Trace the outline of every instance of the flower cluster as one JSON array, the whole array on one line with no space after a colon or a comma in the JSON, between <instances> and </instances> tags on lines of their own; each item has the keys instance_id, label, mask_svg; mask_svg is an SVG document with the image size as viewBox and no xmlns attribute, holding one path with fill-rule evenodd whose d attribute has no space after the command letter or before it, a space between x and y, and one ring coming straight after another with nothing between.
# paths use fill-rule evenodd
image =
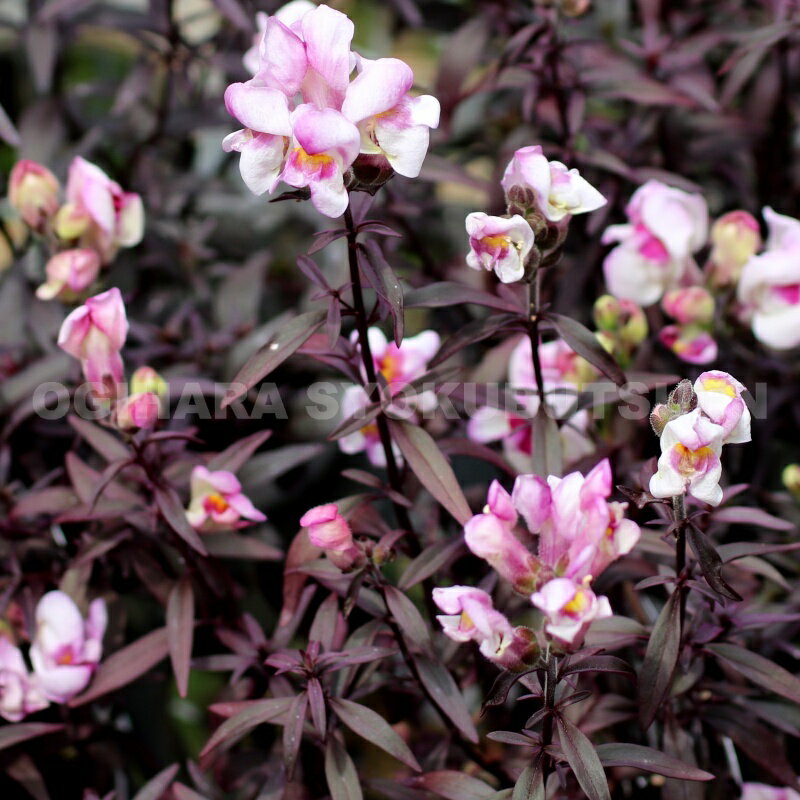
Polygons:
<instances>
[{"instance_id":1,"label":"flower cluster","mask_svg":"<svg viewBox=\"0 0 800 800\"><path fill-rule=\"evenodd\" d=\"M502 441L504 454L509 463L520 472L529 471L533 450L532 421L540 405L532 364L530 339L526 337L519 341L509 360L508 379L515 406L510 409L487 406L477 409L467 424L467 435L473 441L483 443ZM590 415L584 410L571 414L577 393L590 381L597 377L597 372L587 361L576 354L563 340L557 339L538 347L548 405L557 416L570 418L559 428L564 459L569 463L591 453L594 447L588 434Z\"/></svg>"},{"instance_id":2,"label":"flower cluster","mask_svg":"<svg viewBox=\"0 0 800 800\"><path fill-rule=\"evenodd\" d=\"M143 235L144 217L142 201L138 194L126 192L97 166L77 156L70 164L63 205L59 202L60 186L57 178L45 167L31 160L20 160L12 170L9 183L9 201L30 229L44 238L51 248L51 255L45 267L46 281L36 290L39 299L48 300L58 297L69 300L80 297L96 280L102 266L110 263L121 247L131 247L139 243Z\"/></svg>"},{"instance_id":3,"label":"flower cluster","mask_svg":"<svg viewBox=\"0 0 800 800\"><path fill-rule=\"evenodd\" d=\"M308 187L313 205L324 215L337 218L349 205L344 175L360 155L371 166L384 167L406 177L417 177L428 148L430 130L439 124L439 102L431 96L411 96L414 77L410 67L398 58L366 59L350 50L354 28L347 16L325 5L293 3L262 22L264 29L259 41L257 66L251 52L247 59L255 74L248 82L230 84L225 93L226 110L244 126L224 139L223 149L240 153L240 172L245 183L254 194L272 193L280 181L298 189Z\"/></svg>"},{"instance_id":4,"label":"flower cluster","mask_svg":"<svg viewBox=\"0 0 800 800\"><path fill-rule=\"evenodd\" d=\"M605 205L606 199L581 176L576 169L570 169L561 162L547 160L540 145L518 149L505 169L502 183L508 206L508 214L504 216L491 216L481 212L473 212L466 217L466 226L470 249L466 259L467 265L472 269L494 271L502 283L511 283L525 279L531 254L540 236L549 241L562 239L572 215L593 211ZM548 228L552 228L552 235L547 235Z\"/></svg>"},{"instance_id":5,"label":"flower cluster","mask_svg":"<svg viewBox=\"0 0 800 800\"><path fill-rule=\"evenodd\" d=\"M21 650L4 636L0 636L0 716L11 721L19 721L27 715L47 707L50 702L65 703L84 689L88 684L102 656L102 641L107 623L106 605L102 599L91 601L85 620L72 599L62 591L51 591L44 595L38 603L35 614L36 630L29 653L33 670L29 671Z\"/></svg>"},{"instance_id":6,"label":"flower cluster","mask_svg":"<svg viewBox=\"0 0 800 800\"><path fill-rule=\"evenodd\" d=\"M450 617L440 618L446 634L457 641L476 640L486 656L507 668L514 668L512 655L518 653L523 638L530 645L535 640L541 645L548 643L566 650L580 646L591 621L612 615L607 598L596 596L591 587L592 581L615 560L631 551L639 539L640 531L637 525L623 516L627 504L607 501L611 491L611 468L606 458L586 475L574 471L563 478L551 476L546 480L531 474L517 476L511 495L496 481L491 484L483 513L474 516L465 524L465 542L472 553L485 560L519 593L526 596L544 618L543 628L538 633L512 628L506 619L492 608L490 599L471 594L465 587L434 591L434 602ZM520 516L530 533L539 535L538 552L534 556L515 531ZM517 656L515 665L520 668L526 659ZM479 610L479 621L472 615ZM461 613L460 621L451 616Z\"/></svg>"},{"instance_id":7,"label":"flower cluster","mask_svg":"<svg viewBox=\"0 0 800 800\"><path fill-rule=\"evenodd\" d=\"M432 330L424 331L414 336L404 338L400 345L388 340L379 328L373 327L368 330L368 342L376 375L386 384L386 391L393 400L386 410L398 416L413 416L416 411L426 411L434 406L436 399L432 391L414 392L410 385L425 374L429 362L440 348L440 336ZM359 429L338 439L340 450L349 454L365 451L370 462L376 466L385 466L386 460L376 424L368 423ZM351 385L346 388L342 400L342 415L344 420L356 415L370 403L369 392L363 386ZM357 333L353 332L352 343L357 345ZM368 376L361 374L366 382Z\"/></svg>"},{"instance_id":8,"label":"flower cluster","mask_svg":"<svg viewBox=\"0 0 800 800\"><path fill-rule=\"evenodd\" d=\"M688 380L682 382L671 395L667 403L656 407L651 416L654 430L660 437L661 454L657 471L651 478L649 488L652 495L658 498L672 498L688 493L697 499L714 506L720 504L723 494L719 482L721 475L720 457L722 446L729 443L744 443L751 440L750 426L751 418L742 396L745 387L728 373L717 371L709 371L701 374L692 386Z\"/></svg>"}]
</instances>

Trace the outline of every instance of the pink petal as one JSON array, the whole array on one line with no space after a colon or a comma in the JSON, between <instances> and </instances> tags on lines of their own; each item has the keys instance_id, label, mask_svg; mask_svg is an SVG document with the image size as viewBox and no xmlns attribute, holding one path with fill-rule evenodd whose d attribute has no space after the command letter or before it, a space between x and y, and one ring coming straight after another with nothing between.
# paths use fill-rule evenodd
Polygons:
<instances>
[{"instance_id":1,"label":"pink petal","mask_svg":"<svg viewBox=\"0 0 800 800\"><path fill-rule=\"evenodd\" d=\"M413 84L413 73L410 67L401 60L392 58L383 58L372 62L349 84L342 107L342 113L350 120L355 123L392 109L402 100Z\"/></svg>"}]
</instances>

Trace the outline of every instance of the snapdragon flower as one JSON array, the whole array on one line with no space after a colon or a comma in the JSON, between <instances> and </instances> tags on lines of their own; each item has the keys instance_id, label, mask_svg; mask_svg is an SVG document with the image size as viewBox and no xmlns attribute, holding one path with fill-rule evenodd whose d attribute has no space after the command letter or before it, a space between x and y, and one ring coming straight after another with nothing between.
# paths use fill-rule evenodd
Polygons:
<instances>
[{"instance_id":1,"label":"snapdragon flower","mask_svg":"<svg viewBox=\"0 0 800 800\"><path fill-rule=\"evenodd\" d=\"M185 515L191 526L200 532L207 533L231 530L255 522L261 522L267 519L241 491L241 484L232 472L224 470L210 471L202 465L194 466L191 477L191 500Z\"/></svg>"},{"instance_id":2,"label":"snapdragon flower","mask_svg":"<svg viewBox=\"0 0 800 800\"><path fill-rule=\"evenodd\" d=\"M510 283L518 281L524 277L526 260L534 244L534 234L529 224L523 217L516 215L509 218L490 216L482 212L472 212L466 218L466 228L469 238L470 251L466 258L467 265L473 269L494 271L502 283Z\"/></svg>"},{"instance_id":3,"label":"snapdragon flower","mask_svg":"<svg viewBox=\"0 0 800 800\"><path fill-rule=\"evenodd\" d=\"M300 520L300 525L307 528L310 541L316 546L324 550L329 560L342 570L348 570L364 560L364 555L360 548L355 544L350 526L341 514L335 504L329 503L309 509Z\"/></svg>"},{"instance_id":4,"label":"snapdragon flower","mask_svg":"<svg viewBox=\"0 0 800 800\"><path fill-rule=\"evenodd\" d=\"M20 650L3 634L0 638L0 716L11 722L18 722L28 715L47 707L49 703L36 677L31 675Z\"/></svg>"},{"instance_id":5,"label":"snapdragon flower","mask_svg":"<svg viewBox=\"0 0 800 800\"><path fill-rule=\"evenodd\" d=\"M605 596L597 597L588 584L588 581L580 583L568 578L556 578L546 583L542 588L531 596L531 603L546 615L545 631L564 646L580 646L587 630L594 620L612 616L612 611L608 600Z\"/></svg>"}]
</instances>

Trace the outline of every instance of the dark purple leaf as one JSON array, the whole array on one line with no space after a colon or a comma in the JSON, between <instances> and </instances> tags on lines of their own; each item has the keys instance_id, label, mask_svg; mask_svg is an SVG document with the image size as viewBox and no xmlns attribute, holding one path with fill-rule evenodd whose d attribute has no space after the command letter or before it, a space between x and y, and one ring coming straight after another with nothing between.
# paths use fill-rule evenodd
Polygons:
<instances>
[{"instance_id":1,"label":"dark purple leaf","mask_svg":"<svg viewBox=\"0 0 800 800\"><path fill-rule=\"evenodd\" d=\"M495 789L483 781L464 772L453 770L441 769L413 778L412 785L426 790L449 800L487 800L495 794Z\"/></svg>"},{"instance_id":2,"label":"dark purple leaf","mask_svg":"<svg viewBox=\"0 0 800 800\"><path fill-rule=\"evenodd\" d=\"M131 458L131 453L127 446L113 434L94 423L70 414L68 421L75 431L86 440L89 445L108 462L112 462Z\"/></svg>"},{"instance_id":3,"label":"dark purple leaf","mask_svg":"<svg viewBox=\"0 0 800 800\"><path fill-rule=\"evenodd\" d=\"M237 0L213 0L214 4L223 16L229 20L239 30L248 33L253 32L253 22L249 13L247 13Z\"/></svg>"},{"instance_id":4,"label":"dark purple leaf","mask_svg":"<svg viewBox=\"0 0 800 800\"><path fill-rule=\"evenodd\" d=\"M596 751L604 767L624 766L637 768L666 777L690 781L709 781L714 779L714 775L652 748L635 744L619 743L608 743L596 746Z\"/></svg>"},{"instance_id":5,"label":"dark purple leaf","mask_svg":"<svg viewBox=\"0 0 800 800\"><path fill-rule=\"evenodd\" d=\"M486 55L486 47L491 29L484 17L480 15L469 20L456 30L447 41L439 61L440 67L435 87L435 95L439 100L446 116L460 98L462 88L468 76L477 65L485 63Z\"/></svg>"},{"instance_id":6,"label":"dark purple leaf","mask_svg":"<svg viewBox=\"0 0 800 800\"><path fill-rule=\"evenodd\" d=\"M0 138L13 147L18 147L21 141L18 131L2 106L0 104Z\"/></svg>"},{"instance_id":7,"label":"dark purple leaf","mask_svg":"<svg viewBox=\"0 0 800 800\"><path fill-rule=\"evenodd\" d=\"M239 440L211 458L207 465L208 470L226 470L234 473L244 466L255 453L272 435L272 431L267 430L258 432Z\"/></svg>"},{"instance_id":8,"label":"dark purple leaf","mask_svg":"<svg viewBox=\"0 0 800 800\"><path fill-rule=\"evenodd\" d=\"M310 280L322 288L330 289L329 285L316 264L308 257L321 250L334 241L347 235L347 230L343 228L323 231L314 234L315 241L309 248L307 252L307 256L299 256L297 260L297 265Z\"/></svg>"},{"instance_id":9,"label":"dark purple leaf","mask_svg":"<svg viewBox=\"0 0 800 800\"><path fill-rule=\"evenodd\" d=\"M69 707L81 706L131 683L147 672L166 657L169 649L167 628L163 627L149 633L123 648L115 652L101 663L88 689L68 702Z\"/></svg>"},{"instance_id":10,"label":"dark purple leaf","mask_svg":"<svg viewBox=\"0 0 800 800\"><path fill-rule=\"evenodd\" d=\"M713 522L725 522L731 524L738 524L753 525L773 530L791 531L797 528L795 524L772 515L761 509L747 506L728 506L713 513Z\"/></svg>"},{"instance_id":11,"label":"dark purple leaf","mask_svg":"<svg viewBox=\"0 0 800 800\"><path fill-rule=\"evenodd\" d=\"M403 234L401 234L385 224L375 220L367 220L358 225L358 232L361 233L371 232L379 235L393 237L401 238Z\"/></svg>"},{"instance_id":12,"label":"dark purple leaf","mask_svg":"<svg viewBox=\"0 0 800 800\"><path fill-rule=\"evenodd\" d=\"M219 558L229 558L258 561L282 561L286 555L280 550L252 535L242 535L230 532L203 535L203 542L209 554Z\"/></svg>"},{"instance_id":13,"label":"dark purple leaf","mask_svg":"<svg viewBox=\"0 0 800 800\"><path fill-rule=\"evenodd\" d=\"M308 704L308 692L302 692L294 698L287 712L287 717L283 731L283 757L287 775L290 781L293 775L295 764L298 756L303 736L303 730Z\"/></svg>"},{"instance_id":14,"label":"dark purple leaf","mask_svg":"<svg viewBox=\"0 0 800 800\"><path fill-rule=\"evenodd\" d=\"M250 703L242 710L234 716L227 719L216 729L200 753L200 757L203 761L207 761L211 755L221 748L230 746L259 725L266 723L277 723L278 719L286 715L292 704L294 698L286 697L264 699Z\"/></svg>"},{"instance_id":15,"label":"dark purple leaf","mask_svg":"<svg viewBox=\"0 0 800 800\"><path fill-rule=\"evenodd\" d=\"M628 663L617 657L608 655L596 655L576 661L573 663L567 662L566 666L561 670L561 676L580 673L599 672L619 674L635 679L635 673L632 667Z\"/></svg>"},{"instance_id":16,"label":"dark purple leaf","mask_svg":"<svg viewBox=\"0 0 800 800\"><path fill-rule=\"evenodd\" d=\"M795 542L788 544L773 544L750 542L740 542L720 545L717 549L723 563L728 563L738 559L753 556L759 556L779 552L788 552L800 549L800 542Z\"/></svg>"},{"instance_id":17,"label":"dark purple leaf","mask_svg":"<svg viewBox=\"0 0 800 800\"><path fill-rule=\"evenodd\" d=\"M361 271L367 282L373 289L389 310L393 324L393 335L395 344L399 346L402 341L404 331L403 292L398 278L384 256L379 244L374 240L369 240L359 251L359 263Z\"/></svg>"},{"instance_id":18,"label":"dark purple leaf","mask_svg":"<svg viewBox=\"0 0 800 800\"><path fill-rule=\"evenodd\" d=\"M328 337L328 344L331 349L335 348L337 342L340 336L342 319L341 314L341 305L337 297L330 297L329 302L325 327Z\"/></svg>"},{"instance_id":19,"label":"dark purple leaf","mask_svg":"<svg viewBox=\"0 0 800 800\"><path fill-rule=\"evenodd\" d=\"M166 625L169 642L169 653L179 695L184 698L187 693L194 632L194 595L191 582L188 576L184 576L176 584L170 594L166 612Z\"/></svg>"},{"instance_id":20,"label":"dark purple leaf","mask_svg":"<svg viewBox=\"0 0 800 800\"><path fill-rule=\"evenodd\" d=\"M754 683L791 701L800 704L800 679L772 661L758 654L735 645L723 643L706 644L706 649L726 664Z\"/></svg>"},{"instance_id":21,"label":"dark purple leaf","mask_svg":"<svg viewBox=\"0 0 800 800\"><path fill-rule=\"evenodd\" d=\"M438 440L439 447L445 455L454 455L477 459L487 462L501 471L515 477L517 473L499 453L487 446L464 438L453 437Z\"/></svg>"},{"instance_id":22,"label":"dark purple leaf","mask_svg":"<svg viewBox=\"0 0 800 800\"><path fill-rule=\"evenodd\" d=\"M488 338L503 329L519 322L518 314L507 314L495 314L484 319L475 320L461 327L459 331L446 340L434 358L429 363L429 367L433 368L446 361L456 353L468 346Z\"/></svg>"},{"instance_id":23,"label":"dark purple leaf","mask_svg":"<svg viewBox=\"0 0 800 800\"><path fill-rule=\"evenodd\" d=\"M385 403L378 402L372 403L358 410L348 418L344 420L330 433L327 438L332 441L336 440L351 433L355 432L368 425L380 414L384 407Z\"/></svg>"},{"instance_id":24,"label":"dark purple leaf","mask_svg":"<svg viewBox=\"0 0 800 800\"><path fill-rule=\"evenodd\" d=\"M385 586L384 595L390 613L402 631L407 641L411 642L424 651L429 652L432 645L428 627L417 608L407 595L392 586Z\"/></svg>"},{"instance_id":25,"label":"dark purple leaf","mask_svg":"<svg viewBox=\"0 0 800 800\"><path fill-rule=\"evenodd\" d=\"M627 381L626 376L615 360L603 347L594 334L580 323L566 316L547 311L543 316L552 323L558 333L573 350L619 386L624 385Z\"/></svg>"},{"instance_id":26,"label":"dark purple leaf","mask_svg":"<svg viewBox=\"0 0 800 800\"><path fill-rule=\"evenodd\" d=\"M580 786L590 800L611 800L607 780L601 763L595 748L587 737L573 724L560 715L557 720L561 748Z\"/></svg>"},{"instance_id":27,"label":"dark purple leaf","mask_svg":"<svg viewBox=\"0 0 800 800\"><path fill-rule=\"evenodd\" d=\"M174 796L174 800L210 800L207 796L201 794L187 786L179 782L176 782L172 785L171 790Z\"/></svg>"},{"instance_id":28,"label":"dark purple leaf","mask_svg":"<svg viewBox=\"0 0 800 800\"><path fill-rule=\"evenodd\" d=\"M327 728L327 719L325 699L321 684L317 678L309 678L307 685L307 689L309 700L309 704L312 720L314 724L321 736L325 737Z\"/></svg>"},{"instance_id":29,"label":"dark purple leaf","mask_svg":"<svg viewBox=\"0 0 800 800\"><path fill-rule=\"evenodd\" d=\"M415 654L413 659L422 684L441 710L453 723L469 741L477 743L478 739L478 734L459 688L449 671L440 661L434 660L423 654Z\"/></svg>"},{"instance_id":30,"label":"dark purple leaf","mask_svg":"<svg viewBox=\"0 0 800 800\"><path fill-rule=\"evenodd\" d=\"M189 523L186 517L186 512L176 492L170 487L155 487L154 494L156 503L163 517L171 529L196 551L202 555L207 555L206 549L198 534Z\"/></svg>"},{"instance_id":31,"label":"dark purple leaf","mask_svg":"<svg viewBox=\"0 0 800 800\"><path fill-rule=\"evenodd\" d=\"M543 769L543 760L544 756L538 755L532 762L528 764L520 775L516 782L511 796L511 800L546 800L546 796Z\"/></svg>"},{"instance_id":32,"label":"dark purple leaf","mask_svg":"<svg viewBox=\"0 0 800 800\"><path fill-rule=\"evenodd\" d=\"M540 742L535 738L515 732L507 731L493 731L487 735L487 738L493 741L514 746L535 747L540 747Z\"/></svg>"},{"instance_id":33,"label":"dark purple leaf","mask_svg":"<svg viewBox=\"0 0 800 800\"><path fill-rule=\"evenodd\" d=\"M406 461L421 483L448 512L462 525L471 517L472 513L450 465L439 449L431 436L419 426L397 421L389 421L393 440L398 446Z\"/></svg>"},{"instance_id":34,"label":"dark purple leaf","mask_svg":"<svg viewBox=\"0 0 800 800\"><path fill-rule=\"evenodd\" d=\"M34 722L22 722L20 723L10 724L0 727L0 751L13 746L18 743L51 733L59 731L65 727L61 724Z\"/></svg>"},{"instance_id":35,"label":"dark purple leaf","mask_svg":"<svg viewBox=\"0 0 800 800\"><path fill-rule=\"evenodd\" d=\"M638 695L640 706L639 715L642 728L648 729L671 685L672 677L679 656L681 632L680 627L680 593L677 589L670 596L655 623L647 648L644 661L639 676Z\"/></svg>"},{"instance_id":36,"label":"dark purple leaf","mask_svg":"<svg viewBox=\"0 0 800 800\"><path fill-rule=\"evenodd\" d=\"M226 408L230 403L244 395L247 391L266 377L306 342L309 338L325 322L326 312L318 311L310 311L289 319L285 324L279 325L270 340L248 359L246 363L238 372L221 403L221 408Z\"/></svg>"},{"instance_id":37,"label":"dark purple leaf","mask_svg":"<svg viewBox=\"0 0 800 800\"><path fill-rule=\"evenodd\" d=\"M352 731L415 770L420 772L421 768L414 755L400 736L379 714L367 707L343 698L335 699L331 698L331 707L343 723Z\"/></svg>"},{"instance_id":38,"label":"dark purple leaf","mask_svg":"<svg viewBox=\"0 0 800 800\"><path fill-rule=\"evenodd\" d=\"M160 800L174 779L181 765L176 763L165 768L148 781L134 796L133 800Z\"/></svg>"},{"instance_id":39,"label":"dark purple leaf","mask_svg":"<svg viewBox=\"0 0 800 800\"><path fill-rule=\"evenodd\" d=\"M469 303L495 309L500 311L514 313L520 310L517 306L498 297L482 290L452 282L440 282L431 284L412 290L406 296L404 305L408 308L433 308L448 307Z\"/></svg>"},{"instance_id":40,"label":"dark purple leaf","mask_svg":"<svg viewBox=\"0 0 800 800\"><path fill-rule=\"evenodd\" d=\"M721 557L704 532L691 523L686 526L687 539L700 565L702 573L711 588L723 597L731 600L742 601L741 596L726 583L721 574L722 564Z\"/></svg>"},{"instance_id":41,"label":"dark purple leaf","mask_svg":"<svg viewBox=\"0 0 800 800\"><path fill-rule=\"evenodd\" d=\"M355 765L341 742L334 736L329 736L326 747L324 767L326 779L332 800L363 800L363 794Z\"/></svg>"},{"instance_id":42,"label":"dark purple leaf","mask_svg":"<svg viewBox=\"0 0 800 800\"><path fill-rule=\"evenodd\" d=\"M396 650L389 648L374 646L365 646L361 647L352 647L343 652L325 654L318 660L318 664L326 671L338 669L349 666L367 663L395 655Z\"/></svg>"},{"instance_id":43,"label":"dark purple leaf","mask_svg":"<svg viewBox=\"0 0 800 800\"><path fill-rule=\"evenodd\" d=\"M424 549L408 566L398 582L399 589L406 591L422 581L428 578L466 550L462 537L455 538L438 542Z\"/></svg>"},{"instance_id":44,"label":"dark purple leaf","mask_svg":"<svg viewBox=\"0 0 800 800\"><path fill-rule=\"evenodd\" d=\"M109 463L100 475L97 483L94 488L88 502L89 509L94 509L98 499L117 476L123 469L133 463L131 457L128 457Z\"/></svg>"}]
</instances>

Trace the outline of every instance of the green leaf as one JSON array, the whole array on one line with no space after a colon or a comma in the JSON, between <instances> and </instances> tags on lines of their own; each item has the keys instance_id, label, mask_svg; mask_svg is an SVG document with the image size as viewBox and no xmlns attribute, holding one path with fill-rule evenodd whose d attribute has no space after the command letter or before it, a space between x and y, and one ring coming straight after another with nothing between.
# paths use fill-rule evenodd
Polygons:
<instances>
[{"instance_id":1,"label":"green leaf","mask_svg":"<svg viewBox=\"0 0 800 800\"><path fill-rule=\"evenodd\" d=\"M363 800L363 795L358 775L354 763L341 742L334 736L330 736L326 746L324 766L326 779L332 800Z\"/></svg>"},{"instance_id":2,"label":"green leaf","mask_svg":"<svg viewBox=\"0 0 800 800\"><path fill-rule=\"evenodd\" d=\"M545 312L542 316L551 322L558 333L573 350L619 386L624 385L627 381L626 376L615 360L602 346L595 335L580 323L569 317L551 312Z\"/></svg>"},{"instance_id":3,"label":"green leaf","mask_svg":"<svg viewBox=\"0 0 800 800\"><path fill-rule=\"evenodd\" d=\"M423 654L417 654L412 657L422 684L441 710L453 723L467 739L475 743L478 743L478 734L460 690L448 669L439 660L434 660Z\"/></svg>"},{"instance_id":4,"label":"green leaf","mask_svg":"<svg viewBox=\"0 0 800 800\"><path fill-rule=\"evenodd\" d=\"M419 763L407 745L395 730L376 712L355 702L341 698L331 698L330 705L342 722L355 733L388 753L406 765L417 771L422 771Z\"/></svg>"},{"instance_id":5,"label":"green leaf","mask_svg":"<svg viewBox=\"0 0 800 800\"><path fill-rule=\"evenodd\" d=\"M393 440L397 444L409 466L423 485L446 510L462 525L473 515L451 466L430 435L419 426L393 420L389 420Z\"/></svg>"},{"instance_id":6,"label":"green leaf","mask_svg":"<svg viewBox=\"0 0 800 800\"><path fill-rule=\"evenodd\" d=\"M643 665L639 676L638 695L640 706L639 716L642 727L646 729L650 726L670 687L673 673L678 660L680 649L680 590L674 590L658 617L649 640Z\"/></svg>"},{"instance_id":7,"label":"green leaf","mask_svg":"<svg viewBox=\"0 0 800 800\"><path fill-rule=\"evenodd\" d=\"M608 784L603 768L595 748L587 737L574 725L563 717L557 716L557 724L560 738L561 748L580 786L590 800L611 800Z\"/></svg>"},{"instance_id":8,"label":"green leaf","mask_svg":"<svg viewBox=\"0 0 800 800\"><path fill-rule=\"evenodd\" d=\"M323 323L326 317L326 311L312 311L298 315L278 327L271 339L252 355L236 375L221 404L222 410L242 396L257 383L261 381L303 345Z\"/></svg>"},{"instance_id":9,"label":"green leaf","mask_svg":"<svg viewBox=\"0 0 800 800\"><path fill-rule=\"evenodd\" d=\"M760 655L735 645L723 643L714 643L706 645L706 649L719 659L756 684L788 699L800 705L800 679L772 661Z\"/></svg>"},{"instance_id":10,"label":"green leaf","mask_svg":"<svg viewBox=\"0 0 800 800\"><path fill-rule=\"evenodd\" d=\"M604 767L623 766L633 767L666 777L690 781L709 781L714 779L714 775L685 762L654 749L636 744L619 743L598 744L596 751L599 758Z\"/></svg>"}]
</instances>

